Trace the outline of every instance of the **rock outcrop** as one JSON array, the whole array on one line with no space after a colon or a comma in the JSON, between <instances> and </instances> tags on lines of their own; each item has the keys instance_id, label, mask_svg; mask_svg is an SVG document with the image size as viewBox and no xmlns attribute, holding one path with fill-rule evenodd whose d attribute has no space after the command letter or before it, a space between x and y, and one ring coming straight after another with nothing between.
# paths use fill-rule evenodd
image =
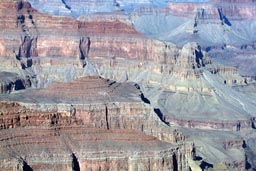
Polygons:
<instances>
[{"instance_id":1,"label":"rock outcrop","mask_svg":"<svg viewBox=\"0 0 256 171\"><path fill-rule=\"evenodd\" d=\"M83 68L86 64L86 59L88 58L90 47L90 39L89 37L85 38L84 37L80 39L79 45L79 49L80 53L79 58L81 61Z\"/></svg>"},{"instance_id":2,"label":"rock outcrop","mask_svg":"<svg viewBox=\"0 0 256 171\"><path fill-rule=\"evenodd\" d=\"M162 55L158 48L164 48L166 44L161 44L157 41L145 38L141 34L134 30L132 26L122 22L119 19L101 20L101 16L92 20L86 18L82 18L77 21L67 17L54 17L42 14L40 14L36 11L25 1L18 11L17 10L19 4L11 1L1 2L2 19L8 17L8 21L2 21L5 23L2 27L2 33L9 32L14 32L13 37L15 38L5 38L0 44L3 50L0 55L8 57L15 49L18 57L22 56L31 57L37 56L44 57L50 57L48 56L76 58L77 56L81 57L81 47L80 40L88 40L84 37L90 37L90 58L99 57L111 57L113 56L123 58L139 59L143 58L151 60L158 56ZM20 33L15 26L17 21L22 24L22 28L27 28ZM88 47L83 47L82 52L85 56L88 52ZM20 45L20 34L25 34L22 39L22 43ZM9 9L8 16L4 16L7 14L5 11L7 7ZM86 43L82 46L88 46ZM28 23L33 22L34 24Z\"/></svg>"},{"instance_id":3,"label":"rock outcrop","mask_svg":"<svg viewBox=\"0 0 256 171\"><path fill-rule=\"evenodd\" d=\"M15 170L15 167L20 168L28 167L34 170L53 170L79 168L83 170L91 169L96 170L104 169L109 170L180 170L188 170L187 159L193 157L193 143L185 142L185 138L180 132L165 125L154 114L149 107L143 106L143 102L140 102L139 90L135 87L131 85L117 83L99 78L91 77L78 80L72 83L66 83L52 86L38 92L27 93L23 94L26 98L18 103L1 102L1 108L0 125L2 138L0 150L2 155L0 168L4 170ZM39 99L40 103L33 103L33 98ZM55 91L64 89L66 93ZM47 100L48 104L44 104Z\"/></svg>"},{"instance_id":4,"label":"rock outcrop","mask_svg":"<svg viewBox=\"0 0 256 171\"><path fill-rule=\"evenodd\" d=\"M206 19L224 21L225 16L231 20L256 19L255 18L255 2L251 1L250 2L240 1L216 1L214 0L209 3L168 3L168 5L167 9L172 13L176 15L186 16L193 15L197 13L197 18L200 20L208 20Z\"/></svg>"},{"instance_id":5,"label":"rock outcrop","mask_svg":"<svg viewBox=\"0 0 256 171\"><path fill-rule=\"evenodd\" d=\"M1 161L0 168L3 170L13 171L17 169L24 170L24 168L31 168L31 170L86 170L90 169L95 170L148 170L150 167L150 170L168 169L166 170L178 169L178 163L181 157L176 147L171 146L167 143L161 142L153 138L137 132L125 130L116 130L108 131L97 129L78 127L65 127L57 130L53 129L47 129L39 128L36 130L29 128L25 129L1 130L1 137L5 137L7 139L1 139ZM23 159L20 161L12 157L10 153L15 151L14 155Z\"/></svg>"},{"instance_id":6,"label":"rock outcrop","mask_svg":"<svg viewBox=\"0 0 256 171\"><path fill-rule=\"evenodd\" d=\"M22 78L17 74L12 73L8 72L0 72L0 79L1 77L0 86L0 94L5 93L9 93L18 90L24 89L30 87L31 87L31 81L29 77Z\"/></svg>"},{"instance_id":7,"label":"rock outcrop","mask_svg":"<svg viewBox=\"0 0 256 171\"><path fill-rule=\"evenodd\" d=\"M195 41L201 44L203 49L211 49L211 50L224 48L229 46L237 48L244 47L243 45L252 48L255 37L255 14L256 2L232 1L224 1L190 2L182 2L169 2L166 7L160 8L142 8L135 10L132 14L132 20L136 29L143 34L165 41L172 42L180 46L192 41ZM160 26L165 25L165 28Z\"/></svg>"}]
</instances>

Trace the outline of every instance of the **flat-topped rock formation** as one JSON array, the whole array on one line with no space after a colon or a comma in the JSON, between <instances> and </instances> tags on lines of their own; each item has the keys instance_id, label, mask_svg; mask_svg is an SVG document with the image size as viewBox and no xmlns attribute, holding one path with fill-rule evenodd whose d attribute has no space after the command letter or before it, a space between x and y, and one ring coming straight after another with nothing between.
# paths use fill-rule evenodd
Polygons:
<instances>
[{"instance_id":1,"label":"flat-topped rock formation","mask_svg":"<svg viewBox=\"0 0 256 171\"><path fill-rule=\"evenodd\" d=\"M62 73L58 81L62 80L70 81L78 77L83 75L83 68L86 64L88 59L92 59L100 57L107 58L113 58L143 60L159 60L163 61L165 57L165 53L170 53L165 43L150 39L144 37L133 28L131 22L126 21L128 17L123 17L125 16L119 13L120 19L116 18L112 19L106 19L106 17L100 15L92 16L89 18L80 17L78 21L68 17L56 17L38 13L27 1L3 1L0 6L1 20L3 24L1 24L0 41L0 52L1 60L6 60L10 59L15 62L7 63L4 71L19 73L25 71L24 75L31 77L37 76L38 80L33 82L33 86L38 87L45 87L51 83L56 81L56 77L51 78L50 72ZM67 65L67 72L72 72L73 68L78 71L71 76L66 76L63 72L62 65ZM16 63L16 69L20 69L21 71L12 70L13 64L11 63ZM47 73L43 73L42 70Z\"/></svg>"},{"instance_id":2,"label":"flat-topped rock formation","mask_svg":"<svg viewBox=\"0 0 256 171\"><path fill-rule=\"evenodd\" d=\"M22 2L18 10L19 2L8 1L6 2L1 2L2 19L5 24L0 26L3 26L1 33L5 34L5 31L12 32L11 38L6 37L2 34L0 47L2 47L1 56L9 57L15 53L18 58L23 57L29 58L37 56L44 57L69 57L75 60L80 56L81 49L79 49L79 44L80 40L89 37L90 39L89 53L86 57L90 56L91 58L96 56L115 56L125 58L146 58L151 59L159 52L157 48L159 46L159 42L145 38L130 25L118 20L103 21L99 18L98 20L85 20L81 18L80 20L74 20L68 17L53 17L48 15L40 14L32 8L28 2ZM26 64L25 67L29 67L34 64L30 62L30 65ZM6 16L6 9L9 9L8 16ZM31 45L28 49L26 45ZM17 27L16 23L20 23ZM161 46L165 46L163 43ZM24 51L25 48L28 51Z\"/></svg>"},{"instance_id":3,"label":"flat-topped rock formation","mask_svg":"<svg viewBox=\"0 0 256 171\"><path fill-rule=\"evenodd\" d=\"M0 149L1 153L0 162L0 169L5 171L24 170L46 170L56 171L59 170L101 170L148 170L149 166L153 170L166 169L168 170L177 169L179 161L180 155L177 151L178 147L172 146L168 143L162 142L154 138L138 132L126 130L114 130L108 131L100 129L81 127L65 127L60 129L50 128L24 128L19 128L3 130L0 132L1 138Z\"/></svg>"},{"instance_id":4,"label":"flat-topped rock formation","mask_svg":"<svg viewBox=\"0 0 256 171\"><path fill-rule=\"evenodd\" d=\"M144 132L150 135L155 136L164 141L173 142L183 140L186 138L181 134L163 124L151 107L143 103L143 94L133 85L129 83L118 83L97 77L85 77L69 83L62 83L50 86L47 89L19 92L12 94L8 97L4 96L0 99L11 101L16 101L22 104L28 108L37 111L30 116L25 115L26 111L16 114L15 112L7 117L3 117L2 126L4 128L15 127L22 124L21 122L16 123L17 118L31 117L34 122L25 122L25 125L34 126L46 125L52 122L52 118L61 119L56 123L62 123L61 118L64 118L64 126L69 122L65 118L68 117L75 116L79 118L79 122L86 123L98 128L111 129L131 129ZM46 112L53 112L54 114L50 115ZM47 114L40 114L43 110ZM63 114L56 114L57 111Z\"/></svg>"},{"instance_id":5,"label":"flat-topped rock formation","mask_svg":"<svg viewBox=\"0 0 256 171\"><path fill-rule=\"evenodd\" d=\"M5 100L12 101L16 99L17 102L1 102L1 107L0 126L2 139L0 145L1 156L0 160L2 160L0 168L4 170L9 170L29 168L36 170L45 170L74 169L75 166L81 169L91 169L96 170L102 168L113 170L148 170L149 166L153 170L177 169L182 170L187 170L187 159L193 157L193 144L185 141L185 137L178 131L163 124L150 107L146 107L140 99L141 92L133 85L117 83L97 77L91 77L80 79L70 83L57 84L38 91L16 93L12 94L6 99L7 96L2 96ZM56 91L61 88L65 89L68 93L73 92L73 94L68 94ZM106 96L97 90L105 91L109 95ZM90 99L79 99L84 97L89 94ZM73 99L73 97L80 96L80 98ZM7 137L11 135L12 139Z\"/></svg>"},{"instance_id":6,"label":"flat-topped rock formation","mask_svg":"<svg viewBox=\"0 0 256 171\"><path fill-rule=\"evenodd\" d=\"M33 98L41 97L46 98L49 100L61 102L63 103L68 102L87 104L90 104L92 100L96 103L103 103L112 102L119 101L117 102L128 101L126 100L136 102L140 101L139 96L141 92L137 90L137 88L130 83L118 83L114 81L108 80L99 77L95 77L84 77L76 80L72 82L57 84L50 85L47 89L43 89L33 93L29 96Z\"/></svg>"}]
</instances>

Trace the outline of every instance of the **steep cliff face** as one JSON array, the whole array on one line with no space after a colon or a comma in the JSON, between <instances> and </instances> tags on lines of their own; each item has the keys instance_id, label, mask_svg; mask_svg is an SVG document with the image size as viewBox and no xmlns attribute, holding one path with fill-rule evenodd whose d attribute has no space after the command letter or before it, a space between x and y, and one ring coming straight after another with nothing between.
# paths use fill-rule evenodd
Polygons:
<instances>
[{"instance_id":1,"label":"steep cliff face","mask_svg":"<svg viewBox=\"0 0 256 171\"><path fill-rule=\"evenodd\" d=\"M254 35L255 21L255 1L201 1L193 3L194 2L183 1L179 3L173 2L163 2L159 1L155 2L147 1L137 1L121 2L103 1L99 2L91 1L87 2L83 1L71 1L73 2L65 1L65 3L58 1L49 1L45 4L31 0L35 7L45 13L54 13L55 15L74 16L81 16L99 11L106 12L113 12L113 16L117 14L116 10L124 9L124 13L128 13L132 12L131 18L134 25L137 30L142 33L163 40L183 45L187 42L192 41L197 41L206 47L217 45L219 48L225 44L229 44L237 46L247 45L251 45L255 38L254 36L250 37L248 33L253 33L250 35ZM86 8L91 7L87 10L79 8ZM78 5L78 3L86 4L84 5ZM63 10L67 12L59 12ZM161 26L165 23L165 27ZM212 35L216 32L215 36Z\"/></svg>"},{"instance_id":2,"label":"steep cliff face","mask_svg":"<svg viewBox=\"0 0 256 171\"><path fill-rule=\"evenodd\" d=\"M75 114L83 123L90 124L97 128L110 129L130 129L144 132L148 135L155 136L159 139L169 142L175 142L185 140L185 137L177 131L171 130L159 120L153 109L141 102L140 96L141 92L134 86L128 83L117 83L113 81L107 80L97 77L86 77L74 81L74 82L58 84L50 86L47 88L36 92L23 94L25 96L31 98L35 98L39 100L48 99L44 107L44 102L41 107L28 103L28 106L34 108L47 108L47 110L57 110L62 112L67 115L73 115L69 103L72 103L75 109ZM48 101L49 105L46 105Z\"/></svg>"},{"instance_id":3,"label":"steep cliff face","mask_svg":"<svg viewBox=\"0 0 256 171\"><path fill-rule=\"evenodd\" d=\"M224 47L224 45L230 45L239 48L246 44L248 47L252 47L255 36L255 10L256 6L255 2L227 1L211 1L209 2L196 3L190 2L182 2L178 3L174 2L169 2L165 8L156 9L152 8L143 8L136 10L132 13L132 20L136 29L143 34L166 41L175 43L180 46L182 46L188 42L195 41L201 44L203 48L212 47L212 49ZM165 28L161 26L165 24Z\"/></svg>"},{"instance_id":4,"label":"steep cliff face","mask_svg":"<svg viewBox=\"0 0 256 171\"><path fill-rule=\"evenodd\" d=\"M56 57L65 57L76 58L77 56L81 56L81 44L80 41L87 40L82 37L90 37L90 58L101 56L108 57L113 56L117 57L139 59L139 58L152 59L163 54L157 50L159 46L165 46L164 44L160 45L159 42L145 38L130 25L124 23L118 19L111 19L106 21L102 20L100 15L92 20L86 18L82 18L77 21L70 18L62 17L54 17L42 14L40 14L34 10L25 2L21 9L17 12L18 4L14 5L12 2L6 3L1 2L2 4L2 18L8 17L8 27L3 27L3 33L11 26L15 26L17 18L18 17L18 22L22 30L22 33L17 32L13 35L18 42L13 43L13 39L6 38L1 42L1 46L4 50L0 56L8 56L12 54L13 50L17 51L17 56L19 57L23 56L30 57L38 56L43 57L55 56ZM11 10L11 15L5 16L7 13L4 11L8 5ZM86 55L88 48L82 46L82 55ZM22 34L21 42L19 45L19 34ZM17 31L17 27L12 27L13 32ZM88 45L82 45L83 46L89 46Z\"/></svg>"},{"instance_id":5,"label":"steep cliff face","mask_svg":"<svg viewBox=\"0 0 256 171\"><path fill-rule=\"evenodd\" d=\"M17 74L12 73L8 72L0 72L0 79L1 77L0 86L0 94L5 93L9 93L18 90L24 89L30 87L31 87L31 81L29 77L21 77Z\"/></svg>"},{"instance_id":6,"label":"steep cliff face","mask_svg":"<svg viewBox=\"0 0 256 171\"><path fill-rule=\"evenodd\" d=\"M79 45L79 49L80 53L79 58L81 61L83 68L86 64L86 59L87 59L89 55L90 46L91 42L90 44L90 39L89 37L85 38L83 36L80 40Z\"/></svg>"},{"instance_id":7,"label":"steep cliff face","mask_svg":"<svg viewBox=\"0 0 256 171\"><path fill-rule=\"evenodd\" d=\"M22 42L20 46L19 51L17 57L19 60L22 57L27 57L25 58L34 57L38 56L37 51L37 38L31 38L33 39L29 38L31 37L25 36L21 42Z\"/></svg>"},{"instance_id":8,"label":"steep cliff face","mask_svg":"<svg viewBox=\"0 0 256 171\"><path fill-rule=\"evenodd\" d=\"M29 2L17 1L1 1L0 11L1 19L0 46L0 52L1 60L12 60L16 63L16 71L12 70L13 63L5 63L6 67L5 71L19 73L19 75L26 75L37 79L33 83L33 87L44 87L56 81L69 81L84 74L82 69L88 62L88 60L102 58L136 59L143 60L155 60L164 61L166 57L166 53L172 53L164 43L144 37L133 28L131 23L127 23L127 17L119 13L117 18L107 17L108 19L101 15L92 16L88 18L82 17L77 20L67 17L55 17L39 13L30 6ZM50 74L52 72L58 73L62 78L56 77ZM59 74L64 72L61 65L66 65L65 74ZM25 70L20 72L19 68ZM77 69L77 73L72 71Z\"/></svg>"},{"instance_id":9,"label":"steep cliff face","mask_svg":"<svg viewBox=\"0 0 256 171\"><path fill-rule=\"evenodd\" d=\"M177 150L177 147L159 141L151 137L146 136L137 132L122 130L118 130L106 131L98 129L79 127L67 127L56 130L52 129L46 129L38 128L36 133L31 128L24 129L15 129L12 134L9 129L1 131L1 136L4 137L9 138L8 133L12 135L11 139L2 141L1 146L2 158L6 158L4 163L1 161L0 168L3 170L13 171L17 169L29 168L32 170L48 170L52 171L63 170L85 170L89 169L96 170L149 170L170 169L178 169L179 158L181 158L180 154ZM17 159L10 157L9 150L4 150L9 144L16 153ZM53 144L58 144L58 148ZM38 138L39 134L42 138ZM45 162L39 162L43 160ZM22 133L17 131L22 131Z\"/></svg>"},{"instance_id":10,"label":"steep cliff face","mask_svg":"<svg viewBox=\"0 0 256 171\"><path fill-rule=\"evenodd\" d=\"M198 19L203 20L221 20L223 19L226 20L222 17L227 17L227 19L232 20L254 19L255 19L255 2L251 1L250 2L240 1L241 2L235 1L212 1L209 3L169 3L167 7L168 10L175 15L185 16L188 17L195 14L198 14Z\"/></svg>"},{"instance_id":11,"label":"steep cliff face","mask_svg":"<svg viewBox=\"0 0 256 171\"><path fill-rule=\"evenodd\" d=\"M53 86L38 92L28 92L22 95L27 98L25 101L21 100L23 106L18 103L1 103L1 114L0 119L1 137L2 137L0 150L2 155L0 160L6 161L0 163L0 168L6 170L14 170L15 167L20 168L28 167L34 170L50 170L87 169L98 170L102 169L111 170L188 170L187 159L193 156L193 143L185 142L185 138L180 132L169 127L163 124L157 116L153 113L149 107L145 107L140 101L138 89L128 84L121 84L99 78L90 77L81 79L71 83L65 83ZM34 98L42 102L36 104L32 102ZM63 90L67 93L59 92ZM83 104L80 103L83 98ZM7 137L11 135L12 139Z\"/></svg>"}]
</instances>

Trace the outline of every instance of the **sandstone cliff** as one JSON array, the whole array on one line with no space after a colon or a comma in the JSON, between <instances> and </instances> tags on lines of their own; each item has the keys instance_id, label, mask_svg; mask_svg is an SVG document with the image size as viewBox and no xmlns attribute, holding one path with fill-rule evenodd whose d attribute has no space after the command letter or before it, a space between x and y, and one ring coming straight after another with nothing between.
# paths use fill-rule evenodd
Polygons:
<instances>
[{"instance_id":1,"label":"sandstone cliff","mask_svg":"<svg viewBox=\"0 0 256 171\"><path fill-rule=\"evenodd\" d=\"M22 106L18 103L1 103L1 116L0 125L2 138L1 143L1 162L0 168L4 170L11 170L29 168L36 170L66 170L70 169L77 170L98 170L102 169L107 170L184 170L188 169L187 159L193 156L193 144L185 141L185 137L179 132L165 125L160 121L149 107L144 106L139 97L140 92L136 88L131 85L121 84L97 78L92 77L82 79L72 83L56 85L32 94L28 92L22 95L28 97L23 101L19 101L26 106ZM42 102L39 103L32 103L34 97ZM65 89L66 93L56 91ZM99 90L104 91L103 94L98 94ZM75 94L81 94L77 99ZM80 98L84 99L82 105ZM123 92L124 86L127 91ZM59 104L55 105L57 99ZM76 89L78 85L81 89ZM104 93L108 93L108 98ZM87 94L92 95L87 98ZM49 104L45 104L46 100ZM7 137L11 135L11 139Z\"/></svg>"}]
</instances>

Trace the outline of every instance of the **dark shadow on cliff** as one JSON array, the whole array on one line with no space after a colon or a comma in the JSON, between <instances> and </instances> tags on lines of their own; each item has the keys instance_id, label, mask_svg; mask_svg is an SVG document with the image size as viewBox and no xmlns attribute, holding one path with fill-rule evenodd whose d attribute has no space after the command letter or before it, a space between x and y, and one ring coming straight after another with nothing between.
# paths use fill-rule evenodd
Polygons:
<instances>
[{"instance_id":1,"label":"dark shadow on cliff","mask_svg":"<svg viewBox=\"0 0 256 171\"><path fill-rule=\"evenodd\" d=\"M231 23L226 16L223 16L223 21L226 25L231 26L233 25Z\"/></svg>"},{"instance_id":2,"label":"dark shadow on cliff","mask_svg":"<svg viewBox=\"0 0 256 171\"><path fill-rule=\"evenodd\" d=\"M150 101L143 95L145 94L141 94L140 96L142 101L145 103L150 104Z\"/></svg>"},{"instance_id":3,"label":"dark shadow on cliff","mask_svg":"<svg viewBox=\"0 0 256 171\"><path fill-rule=\"evenodd\" d=\"M195 160L198 161L202 160L202 157L198 156L195 156Z\"/></svg>"},{"instance_id":4,"label":"dark shadow on cliff","mask_svg":"<svg viewBox=\"0 0 256 171\"><path fill-rule=\"evenodd\" d=\"M25 89L25 87L22 81L21 80L17 80L15 83L15 90L18 90Z\"/></svg>"},{"instance_id":5,"label":"dark shadow on cliff","mask_svg":"<svg viewBox=\"0 0 256 171\"><path fill-rule=\"evenodd\" d=\"M72 170L75 171L80 171L80 168L79 163L77 159L77 158L73 152L72 155Z\"/></svg>"},{"instance_id":6,"label":"dark shadow on cliff","mask_svg":"<svg viewBox=\"0 0 256 171\"><path fill-rule=\"evenodd\" d=\"M33 171L33 169L25 162L24 161L23 170L24 171Z\"/></svg>"},{"instance_id":7,"label":"dark shadow on cliff","mask_svg":"<svg viewBox=\"0 0 256 171\"><path fill-rule=\"evenodd\" d=\"M164 115L161 111L160 109L156 108L154 108L154 111L160 119L161 121L168 125L169 125L169 122L166 121Z\"/></svg>"},{"instance_id":8,"label":"dark shadow on cliff","mask_svg":"<svg viewBox=\"0 0 256 171\"><path fill-rule=\"evenodd\" d=\"M204 67L205 66L202 60L203 60L203 54L201 50L201 48L199 45L198 50L195 50L196 58L196 62L198 67L200 68L202 65Z\"/></svg>"},{"instance_id":9,"label":"dark shadow on cliff","mask_svg":"<svg viewBox=\"0 0 256 171\"><path fill-rule=\"evenodd\" d=\"M229 21L227 17L223 14L222 8L218 8L219 19L222 21L222 24L225 24L229 26L232 26L231 22Z\"/></svg>"},{"instance_id":10,"label":"dark shadow on cliff","mask_svg":"<svg viewBox=\"0 0 256 171\"><path fill-rule=\"evenodd\" d=\"M210 168L213 168L213 164L208 163L204 161L202 161L200 165L200 166L202 169L203 170Z\"/></svg>"},{"instance_id":11,"label":"dark shadow on cliff","mask_svg":"<svg viewBox=\"0 0 256 171\"><path fill-rule=\"evenodd\" d=\"M173 171L178 171L178 163L177 158L175 154L173 154Z\"/></svg>"},{"instance_id":12,"label":"dark shadow on cliff","mask_svg":"<svg viewBox=\"0 0 256 171\"><path fill-rule=\"evenodd\" d=\"M66 9L71 10L71 7L70 6L66 4L65 0L62 0L62 2L65 6L65 8L68 8Z\"/></svg>"}]
</instances>

